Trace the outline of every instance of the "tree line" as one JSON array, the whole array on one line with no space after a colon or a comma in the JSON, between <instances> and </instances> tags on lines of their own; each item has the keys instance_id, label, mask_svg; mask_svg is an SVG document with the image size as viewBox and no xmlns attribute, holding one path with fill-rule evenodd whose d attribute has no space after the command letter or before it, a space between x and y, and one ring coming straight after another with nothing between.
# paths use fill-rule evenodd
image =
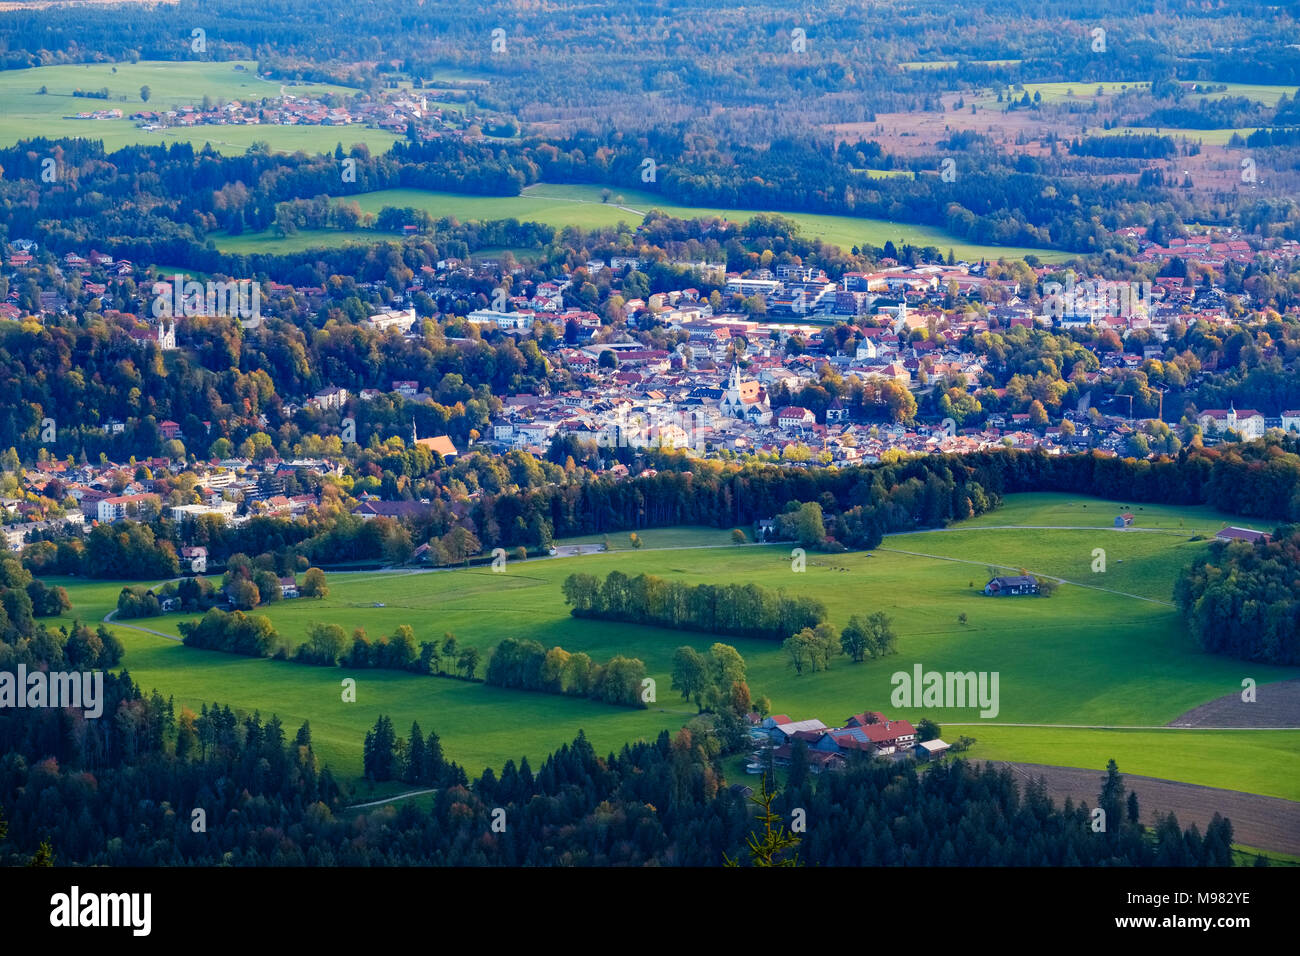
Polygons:
<instances>
[{"instance_id":1,"label":"tree line","mask_svg":"<svg viewBox=\"0 0 1300 956\"><path fill-rule=\"evenodd\" d=\"M826 607L818 600L804 596L790 596L779 590L775 592L755 584L693 585L641 573L631 578L616 570L601 580L592 575L576 573L568 576L562 586L566 604L572 605L571 615L655 626L780 641L806 627L814 627L826 620Z\"/></svg>"},{"instance_id":2,"label":"tree line","mask_svg":"<svg viewBox=\"0 0 1300 956\"><path fill-rule=\"evenodd\" d=\"M616 655L604 664L595 663L586 652L571 653L558 646L546 649L537 641L507 637L497 644L490 657L485 678L486 683L500 687L584 697L619 706L642 708L646 707L646 667L640 659Z\"/></svg>"},{"instance_id":3,"label":"tree line","mask_svg":"<svg viewBox=\"0 0 1300 956\"><path fill-rule=\"evenodd\" d=\"M465 782L442 753L437 735L413 731L401 746L388 719L378 722L364 747L370 776L438 788L429 807L342 814L347 795L316 756L308 723L289 734L278 719L205 703L198 714L137 686L126 672L105 678L105 720L46 708L0 709L0 814L9 824L0 844L0 864L26 863L47 843L45 858L61 865L315 865L605 866L612 865L714 866L742 854L756 823L745 798L726 785L716 763L726 748L743 745L744 724L728 713L705 714L672 736L667 731L601 756L581 732L534 768L521 759ZM797 779L774 802L785 819L795 806L807 810L799 856L810 865L1232 866L1230 822L1217 817L1204 832L1166 816L1152 830L1139 827L1136 800L1127 794L1113 764L1102 783L1097 806L1106 811L1106 832L1094 832L1087 804L1055 805L1041 781L1023 784L1008 770L956 761L927 768L854 760L845 772ZM64 641L0 645L0 658L58 667ZM497 809L510 821L504 833L492 831ZM206 827L193 828L194 809L203 809Z\"/></svg>"}]
</instances>

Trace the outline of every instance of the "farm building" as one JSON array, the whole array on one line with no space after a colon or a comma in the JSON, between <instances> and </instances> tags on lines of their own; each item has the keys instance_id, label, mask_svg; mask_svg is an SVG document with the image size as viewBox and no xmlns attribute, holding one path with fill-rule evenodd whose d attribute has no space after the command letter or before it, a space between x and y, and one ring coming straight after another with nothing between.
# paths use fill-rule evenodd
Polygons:
<instances>
[{"instance_id":1,"label":"farm building","mask_svg":"<svg viewBox=\"0 0 1300 956\"><path fill-rule=\"evenodd\" d=\"M1272 537L1266 533L1244 528L1234 527L1228 527L1217 532L1215 538L1223 540L1241 540L1253 543L1260 541L1269 541Z\"/></svg>"},{"instance_id":2,"label":"farm building","mask_svg":"<svg viewBox=\"0 0 1300 956\"><path fill-rule=\"evenodd\" d=\"M938 738L932 740L919 743L913 748L913 754L919 760L928 760L941 757L949 750L950 745Z\"/></svg>"},{"instance_id":3,"label":"farm building","mask_svg":"<svg viewBox=\"0 0 1300 956\"><path fill-rule=\"evenodd\" d=\"M987 582L983 592L989 596L1001 596L1039 594L1039 587L1036 579L1028 575L996 577Z\"/></svg>"},{"instance_id":4,"label":"farm building","mask_svg":"<svg viewBox=\"0 0 1300 956\"><path fill-rule=\"evenodd\" d=\"M1131 513L1125 513L1116 517L1114 523L1114 527L1119 528L1123 528L1132 526L1134 519L1134 515Z\"/></svg>"}]
</instances>

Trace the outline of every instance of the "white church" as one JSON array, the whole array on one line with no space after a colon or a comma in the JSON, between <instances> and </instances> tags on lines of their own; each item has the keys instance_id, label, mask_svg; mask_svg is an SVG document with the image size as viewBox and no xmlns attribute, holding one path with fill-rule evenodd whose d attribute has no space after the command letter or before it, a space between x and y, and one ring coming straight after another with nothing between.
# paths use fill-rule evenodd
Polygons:
<instances>
[{"instance_id":1,"label":"white church","mask_svg":"<svg viewBox=\"0 0 1300 956\"><path fill-rule=\"evenodd\" d=\"M741 419L762 425L770 424L772 417L772 412L768 402L766 392L756 380L741 380L739 365L733 365L727 389L719 403L719 411L726 416Z\"/></svg>"}]
</instances>

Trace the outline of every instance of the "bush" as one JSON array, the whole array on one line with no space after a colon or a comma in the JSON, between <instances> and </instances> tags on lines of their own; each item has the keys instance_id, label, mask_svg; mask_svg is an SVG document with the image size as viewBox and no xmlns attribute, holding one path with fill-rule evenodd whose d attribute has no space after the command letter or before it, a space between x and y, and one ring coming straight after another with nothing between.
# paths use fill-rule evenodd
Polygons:
<instances>
[{"instance_id":1,"label":"bush","mask_svg":"<svg viewBox=\"0 0 1300 956\"><path fill-rule=\"evenodd\" d=\"M126 619L155 616L162 614L162 608L156 595L147 587L123 587L119 595L117 606L117 617Z\"/></svg>"}]
</instances>

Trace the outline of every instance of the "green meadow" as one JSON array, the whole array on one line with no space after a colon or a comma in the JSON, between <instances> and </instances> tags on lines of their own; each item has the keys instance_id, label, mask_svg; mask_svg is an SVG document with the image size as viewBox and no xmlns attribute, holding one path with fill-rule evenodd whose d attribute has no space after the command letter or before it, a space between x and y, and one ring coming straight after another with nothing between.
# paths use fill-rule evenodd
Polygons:
<instances>
[{"instance_id":1,"label":"green meadow","mask_svg":"<svg viewBox=\"0 0 1300 956\"><path fill-rule=\"evenodd\" d=\"M1021 258L1031 253L1048 262L1067 260L1071 255L1059 251L965 243L939 228L889 222L878 219L772 210L740 210L676 205L653 193L632 189L612 189L608 201L602 201L602 186L541 184L525 188L519 197L481 196L413 189L390 189L335 198L341 201L355 201L363 212L376 214L386 206L420 208L436 218L453 217L462 222L513 219L546 224L560 230L570 225L588 229L638 225L652 208L679 218L717 216L743 222L760 212L773 212L798 222L802 234L846 248L868 244L883 246L886 241L936 247L946 254L950 248L959 259ZM213 236L221 250L238 253L295 251L312 247L334 247L357 241L372 242L393 237L372 232L312 231L281 239L269 231L232 236Z\"/></svg>"},{"instance_id":2,"label":"green meadow","mask_svg":"<svg viewBox=\"0 0 1300 956\"><path fill-rule=\"evenodd\" d=\"M527 638L605 659L619 653L640 657L657 683L657 701L646 710L627 710L560 696L500 690L482 684L389 672L328 669L200 651L115 623L127 649L125 665L145 690L156 688L192 709L212 700L280 717L289 726L310 720L321 755L345 778L359 775L362 738L381 712L405 731L413 720L441 735L446 752L473 772L526 754L534 763L582 729L602 751L682 726L695 709L670 690L672 653L683 643L705 650L715 636L572 618L563 602L560 583L573 571L647 573L696 583L736 581L814 595L826 604L831 622L839 628L853 615L885 610L899 635L897 655L856 665L840 656L826 672L796 676L775 642L723 637L746 657L750 690L795 719L818 717L832 727L863 708L948 725L946 740L966 733L978 741L971 756L1099 768L1113 755L1126 772L1300 799L1300 731L1107 730L1114 727L1161 728L1187 709L1238 689L1244 675L1263 683L1296 677L1298 669L1262 666L1204 654L1194 645L1168 600L1176 571L1209 544L1189 541L1193 528L1212 531L1222 520L1205 509L1149 508L1138 522L1185 523L1159 534L1106 528L1123 504L1063 495L1012 495L997 513L941 531L889 536L878 551L807 555L806 571L794 572L788 545L729 545L729 529L678 528L646 530L639 550L625 534L609 536L610 552L509 563L502 574L483 568L443 571L330 573L328 597L277 602L258 609L293 646L317 620L362 629L373 639L408 623L422 642L449 632L486 653L504 636ZM999 673L999 713L986 720L973 708L933 709L892 703L894 672L911 673L917 663L928 671L986 671ZM985 598L980 591L988 564L1067 579L1051 598ZM77 617L97 621L114 607L120 583L66 581ZM131 623L176 636L180 614ZM358 701L345 705L340 692L344 676L357 679ZM1097 547L1106 551L1106 571L1092 571ZM1075 725L1096 729L1008 726L1015 723Z\"/></svg>"},{"instance_id":3,"label":"green meadow","mask_svg":"<svg viewBox=\"0 0 1300 956\"><path fill-rule=\"evenodd\" d=\"M384 152L400 137L384 131L355 127L274 126L207 126L147 132L125 117L142 109L163 111L177 107L199 105L206 94L215 100L258 100L285 92L305 97L331 93L349 97L357 91L329 84L311 83L289 86L257 77L254 61L192 62L144 61L134 63L67 65L0 71L0 143L7 145L32 136L97 138L110 151L129 145L189 142L200 148L205 142L221 153L244 152L255 141L267 141L275 151L331 152L340 141L346 147L364 141L374 153ZM125 114L121 120L79 120L66 118L77 113L119 108ZM109 90L109 100L73 96L73 90L98 91L105 88ZM151 87L151 97L145 104L139 95L143 86Z\"/></svg>"},{"instance_id":4,"label":"green meadow","mask_svg":"<svg viewBox=\"0 0 1300 956\"><path fill-rule=\"evenodd\" d=\"M1168 136L1214 146L1227 146L1233 136L1237 135L1244 139L1256 131L1258 127L1231 128L1225 129L1196 129L1172 127L1129 127L1113 127L1109 130L1094 128L1089 130L1089 135L1106 136L1129 135L1145 135Z\"/></svg>"}]
</instances>

